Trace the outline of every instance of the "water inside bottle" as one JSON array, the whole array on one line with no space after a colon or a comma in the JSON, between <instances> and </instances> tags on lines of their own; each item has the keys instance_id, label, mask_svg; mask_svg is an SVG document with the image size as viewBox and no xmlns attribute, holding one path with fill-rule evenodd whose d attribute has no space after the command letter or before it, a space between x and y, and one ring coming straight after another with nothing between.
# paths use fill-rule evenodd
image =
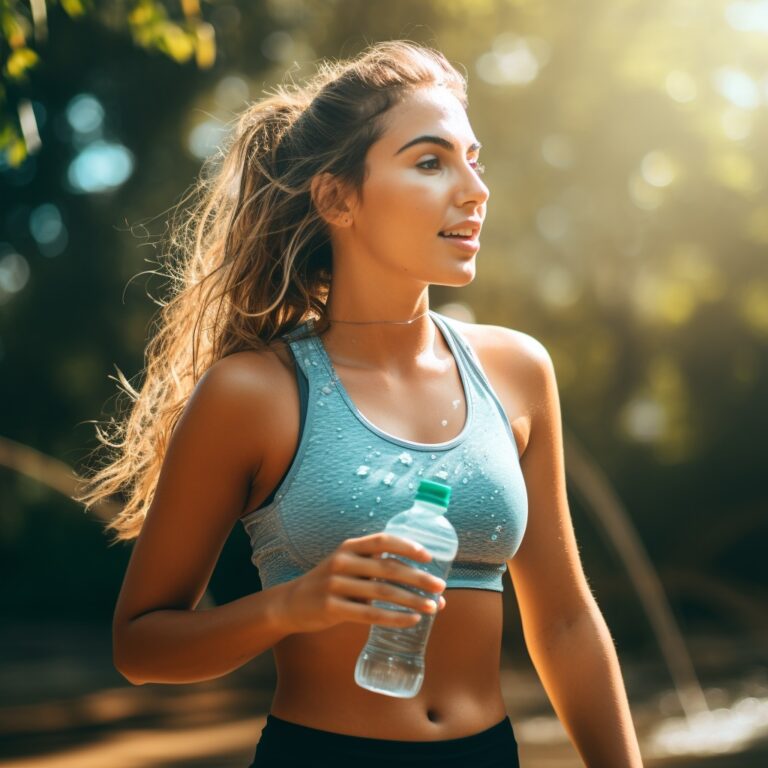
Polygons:
<instances>
[{"instance_id":1,"label":"water inside bottle","mask_svg":"<svg viewBox=\"0 0 768 768\"><path fill-rule=\"evenodd\" d=\"M415 625L404 627L372 625L366 646L358 659L355 671L355 680L362 687L382 694L403 698L414 697L421 687L424 676L424 666L423 657L436 614L423 612L421 618ZM426 571L445 580L453 562L435 559L427 563L414 561L402 556L384 553L382 557L394 557L406 565ZM378 600L373 600L371 605L388 610L412 613L412 609L401 604ZM415 594L438 601L440 593L431 593L409 584L390 582Z\"/></svg>"}]
</instances>

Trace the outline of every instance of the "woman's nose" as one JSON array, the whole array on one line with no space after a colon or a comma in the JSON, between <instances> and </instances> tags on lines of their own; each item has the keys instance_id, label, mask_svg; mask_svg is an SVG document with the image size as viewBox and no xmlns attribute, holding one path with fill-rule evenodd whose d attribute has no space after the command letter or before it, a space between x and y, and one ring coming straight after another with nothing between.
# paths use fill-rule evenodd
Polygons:
<instances>
[{"instance_id":1,"label":"woman's nose","mask_svg":"<svg viewBox=\"0 0 768 768\"><path fill-rule=\"evenodd\" d=\"M462 207L468 202L473 202L476 204L481 204L486 202L490 195L490 190L474 169L468 167L467 174L462 177L463 181L459 195L459 206Z\"/></svg>"}]
</instances>

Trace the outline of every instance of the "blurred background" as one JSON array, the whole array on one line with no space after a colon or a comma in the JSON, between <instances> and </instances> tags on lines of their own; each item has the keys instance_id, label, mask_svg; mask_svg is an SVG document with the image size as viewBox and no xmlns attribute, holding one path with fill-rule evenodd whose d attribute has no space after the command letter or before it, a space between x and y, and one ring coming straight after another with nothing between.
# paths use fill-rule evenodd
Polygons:
<instances>
[{"instance_id":1,"label":"blurred background","mask_svg":"<svg viewBox=\"0 0 768 768\"><path fill-rule=\"evenodd\" d=\"M116 366L130 378L140 374L150 325L166 283L154 271L168 213L223 137L224 123L278 82L310 76L318 59L350 57L373 41L405 37L438 48L469 77L469 118L482 146L490 197L476 279L464 289L431 288L431 306L455 317L519 329L541 340L554 358L562 402L569 498L585 570L616 644L647 766L768 766L768 669L766 432L768 420L768 0L582 0L578 5L547 0L284 0L92 3L79 0L0 2L0 581L0 766L246 766L253 755L276 682L270 653L224 678L196 685L130 685L112 668L110 622L131 545L109 546L102 527L109 508L87 514L71 500L73 468L82 470L96 444L93 423L116 413ZM582 764L551 708L524 647L514 592L505 573L504 692L524 766L575 768ZM208 604L224 603L260 588L244 530L234 528L208 588Z\"/></svg>"}]
</instances>

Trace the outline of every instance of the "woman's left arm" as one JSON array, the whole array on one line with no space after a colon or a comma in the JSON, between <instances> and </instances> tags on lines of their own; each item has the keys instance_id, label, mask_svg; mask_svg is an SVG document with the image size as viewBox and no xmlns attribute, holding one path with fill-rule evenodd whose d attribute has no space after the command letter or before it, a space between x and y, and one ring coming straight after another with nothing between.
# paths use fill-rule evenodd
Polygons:
<instances>
[{"instance_id":1,"label":"woman's left arm","mask_svg":"<svg viewBox=\"0 0 768 768\"><path fill-rule=\"evenodd\" d=\"M530 335L508 330L507 350L515 349L514 375L530 395L531 430L528 443L520 460L528 496L528 521L523 541L508 566L521 614L525 642L534 667L558 717L588 768L642 768L641 756L613 640L583 572L567 501L560 403L553 363L545 347Z\"/></svg>"}]
</instances>

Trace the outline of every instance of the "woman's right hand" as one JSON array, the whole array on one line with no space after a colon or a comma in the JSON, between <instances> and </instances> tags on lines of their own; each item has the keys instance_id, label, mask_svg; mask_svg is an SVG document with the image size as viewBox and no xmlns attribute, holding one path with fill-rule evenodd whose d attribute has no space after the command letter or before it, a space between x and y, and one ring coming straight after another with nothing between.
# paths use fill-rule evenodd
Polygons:
<instances>
[{"instance_id":1,"label":"woman's right hand","mask_svg":"<svg viewBox=\"0 0 768 768\"><path fill-rule=\"evenodd\" d=\"M340 546L313 569L287 584L283 609L283 616L291 632L314 632L324 630L344 622L354 622L369 625L377 624L394 627L413 627L421 618L422 614L435 612L434 601L389 582L404 584L437 595L445 590L445 580L391 557L381 558L384 552L427 564L432 558L427 551L411 540L383 532L362 537L346 539ZM379 608L369 604L372 599L400 604L410 609L406 612ZM442 610L446 600L440 595L437 610Z\"/></svg>"}]
</instances>

